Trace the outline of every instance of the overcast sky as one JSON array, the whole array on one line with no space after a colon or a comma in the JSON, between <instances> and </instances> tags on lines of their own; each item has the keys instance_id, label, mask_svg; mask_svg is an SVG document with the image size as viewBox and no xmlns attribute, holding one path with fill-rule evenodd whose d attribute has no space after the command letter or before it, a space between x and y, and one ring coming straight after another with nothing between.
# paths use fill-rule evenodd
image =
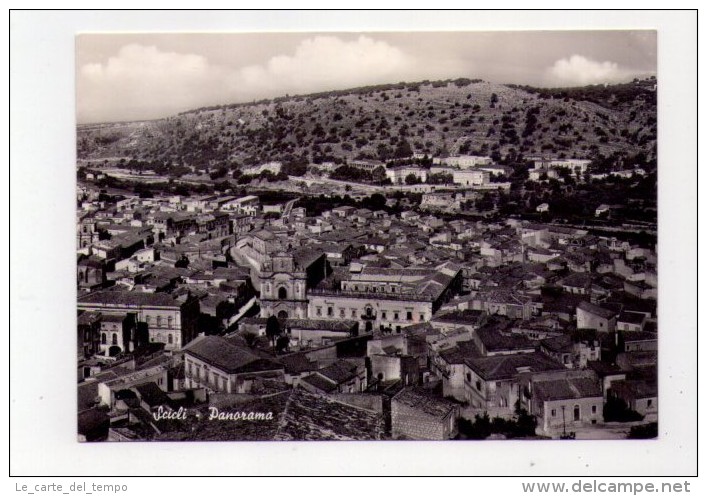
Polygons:
<instances>
[{"instance_id":1,"label":"overcast sky","mask_svg":"<svg viewBox=\"0 0 707 496\"><path fill-rule=\"evenodd\" d=\"M202 106L250 101L256 99L375 84L462 77L479 78L494 82L556 87L618 82L657 74L656 31L538 31L534 32L363 33L171 34L88 34L77 37L77 115L79 123L102 122L159 118Z\"/></svg>"}]
</instances>

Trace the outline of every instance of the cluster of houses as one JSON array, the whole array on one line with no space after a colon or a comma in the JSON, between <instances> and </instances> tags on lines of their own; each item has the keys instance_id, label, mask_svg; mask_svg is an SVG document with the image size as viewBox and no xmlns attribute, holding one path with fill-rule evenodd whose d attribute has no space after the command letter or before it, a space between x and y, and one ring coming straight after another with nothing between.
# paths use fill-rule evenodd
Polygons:
<instances>
[{"instance_id":1,"label":"cluster of houses","mask_svg":"<svg viewBox=\"0 0 707 496\"><path fill-rule=\"evenodd\" d=\"M430 198L397 214L341 205L312 217L294 202L263 206L257 196L220 196L101 199L87 188L78 211L77 239L79 435L85 440L190 439L201 428L189 420L156 420L156 412L188 410L201 419L211 407L243 409L243 405L272 405L275 422L292 426L292 432L273 429L272 436L309 439L449 439L458 436L459 418L474 420L478 414L511 419L523 410L537 419L537 435L552 437L606 427L605 405L619 401L646 421L657 419L656 251L578 229L514 220L499 222L443 220L423 208ZM436 162L432 167L454 167L459 174L482 172L493 164L480 157ZM288 423L280 406L292 403L305 405L311 430L302 433ZM203 439L251 439L251 427L231 422L225 431L203 431ZM328 413L335 411L340 421L333 424Z\"/></svg>"}]
</instances>

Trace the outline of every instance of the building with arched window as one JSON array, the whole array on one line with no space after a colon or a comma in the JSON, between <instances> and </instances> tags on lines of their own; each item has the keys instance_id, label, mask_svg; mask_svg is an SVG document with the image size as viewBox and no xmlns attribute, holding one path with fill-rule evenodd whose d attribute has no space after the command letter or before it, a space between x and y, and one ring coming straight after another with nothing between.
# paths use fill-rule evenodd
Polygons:
<instances>
[{"instance_id":1,"label":"building with arched window","mask_svg":"<svg viewBox=\"0 0 707 496\"><path fill-rule=\"evenodd\" d=\"M101 334L100 354L108 354L112 347L115 353L119 348L119 352L132 351L136 345L131 340L131 330L134 325L134 319L126 313L117 313L115 314L101 314L100 330Z\"/></svg>"},{"instance_id":2,"label":"building with arched window","mask_svg":"<svg viewBox=\"0 0 707 496\"><path fill-rule=\"evenodd\" d=\"M274 315L280 318L291 318L302 319L307 318L307 288L315 284L326 275L326 255L321 252L308 250L289 254L280 252L271 256L270 260L266 261L256 275L260 283L260 290L261 317L267 317Z\"/></svg>"},{"instance_id":3,"label":"building with arched window","mask_svg":"<svg viewBox=\"0 0 707 496\"><path fill-rule=\"evenodd\" d=\"M87 310L99 312L103 315L104 325L110 327L104 330L108 333L117 332L117 345L124 351L131 351L136 347L147 342L156 343L164 343L167 350L178 350L197 335L197 322L200 311L199 300L195 297L189 297L184 301L180 301L167 294L161 293L145 293L121 291L94 292L78 298L78 310ZM123 319L129 314L134 322L128 334L125 326L121 327L120 322L114 322L110 319ZM110 333L106 347L113 346Z\"/></svg>"},{"instance_id":4,"label":"building with arched window","mask_svg":"<svg viewBox=\"0 0 707 496\"><path fill-rule=\"evenodd\" d=\"M461 290L463 275L460 267L451 263L436 268L406 269L380 268L365 268L359 273L352 273L347 278L340 281L341 289L317 288L308 291L308 318L313 319L352 319L360 322L360 328L367 332L382 330L400 333L404 327L429 321L439 308Z\"/></svg>"},{"instance_id":5,"label":"building with arched window","mask_svg":"<svg viewBox=\"0 0 707 496\"><path fill-rule=\"evenodd\" d=\"M538 430L547 436L558 437L564 433L574 432L578 428L603 423L603 411L604 399L600 379L590 370L580 370L572 371L568 370L562 373L537 375L530 384L531 395L529 411L538 419Z\"/></svg>"},{"instance_id":6,"label":"building with arched window","mask_svg":"<svg viewBox=\"0 0 707 496\"><path fill-rule=\"evenodd\" d=\"M284 380L284 365L274 361L266 359L246 349L235 346L225 339L218 336L200 336L184 347L185 379L185 387L190 388L196 388L203 387L212 392L233 393L250 393L254 383L259 380L266 379Z\"/></svg>"}]
</instances>

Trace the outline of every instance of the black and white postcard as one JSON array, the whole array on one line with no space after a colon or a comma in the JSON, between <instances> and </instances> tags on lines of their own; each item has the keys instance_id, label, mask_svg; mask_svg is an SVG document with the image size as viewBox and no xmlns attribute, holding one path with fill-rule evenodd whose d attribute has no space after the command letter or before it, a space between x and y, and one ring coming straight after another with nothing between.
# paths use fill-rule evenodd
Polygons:
<instances>
[{"instance_id":1,"label":"black and white postcard","mask_svg":"<svg viewBox=\"0 0 707 496\"><path fill-rule=\"evenodd\" d=\"M657 208L657 79L656 31L447 32L437 33L85 34L76 38L77 140L78 436L85 441L616 439L656 437L658 421Z\"/></svg>"},{"instance_id":2,"label":"black and white postcard","mask_svg":"<svg viewBox=\"0 0 707 496\"><path fill-rule=\"evenodd\" d=\"M88 475L438 474L493 475L672 475L692 470L697 370L694 208L696 204L691 33L687 15L572 13L419 12L320 13L92 12L15 14L13 18L12 179L11 421L14 469L18 473L70 474L79 467ZM50 444L38 451L30 438Z\"/></svg>"}]
</instances>

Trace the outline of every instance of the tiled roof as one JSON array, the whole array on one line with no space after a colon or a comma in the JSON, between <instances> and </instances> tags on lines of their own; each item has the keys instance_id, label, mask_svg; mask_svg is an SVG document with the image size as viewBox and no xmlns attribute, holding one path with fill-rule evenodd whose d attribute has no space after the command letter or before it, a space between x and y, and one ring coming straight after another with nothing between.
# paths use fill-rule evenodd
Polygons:
<instances>
[{"instance_id":1,"label":"tiled roof","mask_svg":"<svg viewBox=\"0 0 707 496\"><path fill-rule=\"evenodd\" d=\"M616 381L612 382L611 387L619 391L629 390L632 395L637 398L652 398L658 395L657 381L635 380L623 380L621 381Z\"/></svg>"},{"instance_id":2,"label":"tiled roof","mask_svg":"<svg viewBox=\"0 0 707 496\"><path fill-rule=\"evenodd\" d=\"M520 335L509 335L501 334L497 329L482 328L477 331L477 336L484 346L489 352L497 351L520 350L534 349L534 345L527 337Z\"/></svg>"},{"instance_id":3,"label":"tiled roof","mask_svg":"<svg viewBox=\"0 0 707 496\"><path fill-rule=\"evenodd\" d=\"M439 419L444 419L456 408L455 404L447 400L435 396L430 392L418 387L406 387L393 397L392 401L401 403L409 407L413 408Z\"/></svg>"},{"instance_id":4,"label":"tiled roof","mask_svg":"<svg viewBox=\"0 0 707 496\"><path fill-rule=\"evenodd\" d=\"M78 316L77 323L79 325L90 325L100 320L102 316L100 312L85 311Z\"/></svg>"},{"instance_id":5,"label":"tiled roof","mask_svg":"<svg viewBox=\"0 0 707 496\"><path fill-rule=\"evenodd\" d=\"M439 352L440 357L449 364L462 364L466 358L477 357L481 356L481 354L473 341L463 341L461 342L457 342L455 347L449 349L443 350Z\"/></svg>"},{"instance_id":6,"label":"tiled roof","mask_svg":"<svg viewBox=\"0 0 707 496\"><path fill-rule=\"evenodd\" d=\"M617 322L620 322L632 324L642 324L646 318L645 314L633 312L623 312L618 316Z\"/></svg>"},{"instance_id":7,"label":"tiled roof","mask_svg":"<svg viewBox=\"0 0 707 496\"><path fill-rule=\"evenodd\" d=\"M150 407L172 403L170 399L165 392L161 390L157 384L153 382L149 382L147 383L135 386L134 388L140 396L141 400L148 404Z\"/></svg>"},{"instance_id":8,"label":"tiled roof","mask_svg":"<svg viewBox=\"0 0 707 496\"><path fill-rule=\"evenodd\" d=\"M465 360L465 364L485 380L504 380L511 379L516 376L522 371L535 372L539 372L555 370L564 370L565 367L554 360L540 353L530 353L471 358Z\"/></svg>"},{"instance_id":9,"label":"tiled roof","mask_svg":"<svg viewBox=\"0 0 707 496\"><path fill-rule=\"evenodd\" d=\"M577 306L577 308L592 314L597 315L603 318L609 319L615 316L616 314L614 311L595 305L587 301L581 301Z\"/></svg>"},{"instance_id":10,"label":"tiled roof","mask_svg":"<svg viewBox=\"0 0 707 496\"><path fill-rule=\"evenodd\" d=\"M599 382L591 378L585 377L579 378L568 378L535 382L533 384L533 395L542 401L552 401L570 399L577 399L595 397L602 397L602 391Z\"/></svg>"},{"instance_id":11,"label":"tiled roof","mask_svg":"<svg viewBox=\"0 0 707 496\"><path fill-rule=\"evenodd\" d=\"M280 362L284 365L286 373L295 374L316 370L316 362L310 361L304 353L297 353L295 354L287 355L280 358Z\"/></svg>"},{"instance_id":12,"label":"tiled roof","mask_svg":"<svg viewBox=\"0 0 707 496\"><path fill-rule=\"evenodd\" d=\"M174 300L170 295L163 293L150 293L122 291L101 291L78 297L79 308L82 303L89 304L115 305L144 306L175 307L179 307L180 303Z\"/></svg>"},{"instance_id":13,"label":"tiled roof","mask_svg":"<svg viewBox=\"0 0 707 496\"><path fill-rule=\"evenodd\" d=\"M557 352L566 352L571 351L573 343L571 336L567 335L560 336L544 339L541 342L542 346L552 351Z\"/></svg>"},{"instance_id":14,"label":"tiled roof","mask_svg":"<svg viewBox=\"0 0 707 496\"><path fill-rule=\"evenodd\" d=\"M312 374L305 377L301 380L306 382L322 392L328 393L333 391L337 389L337 384L317 374Z\"/></svg>"},{"instance_id":15,"label":"tiled roof","mask_svg":"<svg viewBox=\"0 0 707 496\"><path fill-rule=\"evenodd\" d=\"M216 336L199 336L184 348L185 352L205 361L211 365L228 373L238 373L259 370L275 370L283 366L271 360L262 359L247 349L236 347L224 339Z\"/></svg>"},{"instance_id":16,"label":"tiled roof","mask_svg":"<svg viewBox=\"0 0 707 496\"><path fill-rule=\"evenodd\" d=\"M357 376L356 366L350 363L343 361L338 361L325 368L319 370L318 373L337 384L341 384Z\"/></svg>"}]
</instances>

